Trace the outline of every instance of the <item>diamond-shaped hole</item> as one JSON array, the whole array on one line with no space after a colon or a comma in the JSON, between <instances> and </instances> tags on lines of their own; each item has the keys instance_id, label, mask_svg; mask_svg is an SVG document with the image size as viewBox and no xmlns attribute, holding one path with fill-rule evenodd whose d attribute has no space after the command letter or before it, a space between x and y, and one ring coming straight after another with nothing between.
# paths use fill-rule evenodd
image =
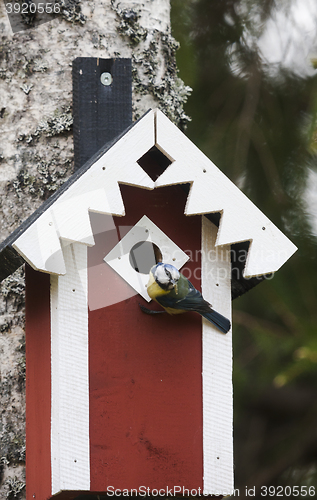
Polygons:
<instances>
[{"instance_id":1,"label":"diamond-shaped hole","mask_svg":"<svg viewBox=\"0 0 317 500\"><path fill-rule=\"evenodd\" d=\"M154 146L138 160L138 163L149 176L154 182L164 171L172 162L156 147Z\"/></svg>"},{"instance_id":2,"label":"diamond-shaped hole","mask_svg":"<svg viewBox=\"0 0 317 500\"><path fill-rule=\"evenodd\" d=\"M151 267L162 261L162 254L158 246L151 242L147 241L139 242L132 247L129 254L129 260L131 265L134 270L142 274L149 274Z\"/></svg>"}]
</instances>

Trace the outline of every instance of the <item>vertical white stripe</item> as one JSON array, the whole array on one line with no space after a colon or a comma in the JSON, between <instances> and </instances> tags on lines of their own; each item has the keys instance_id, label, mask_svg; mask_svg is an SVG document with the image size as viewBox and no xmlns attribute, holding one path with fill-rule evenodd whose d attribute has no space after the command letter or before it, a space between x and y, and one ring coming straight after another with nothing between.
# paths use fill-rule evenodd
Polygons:
<instances>
[{"instance_id":1,"label":"vertical white stripe","mask_svg":"<svg viewBox=\"0 0 317 500\"><path fill-rule=\"evenodd\" d=\"M232 342L231 329L227 334L223 334L207 321L203 320L203 438L204 494L227 495L233 493L233 414L232 371ZM230 246L215 247L217 228L203 215L202 220L202 291L204 298L210 302L216 311L231 319L231 279Z\"/></svg>"},{"instance_id":2,"label":"vertical white stripe","mask_svg":"<svg viewBox=\"0 0 317 500\"><path fill-rule=\"evenodd\" d=\"M88 335L88 307L87 248L84 244L65 242L61 241L66 267L66 276L51 276L51 359L52 371L51 380L52 386L51 405L51 456L52 478L52 494L65 490L90 490L89 408Z\"/></svg>"}]
</instances>

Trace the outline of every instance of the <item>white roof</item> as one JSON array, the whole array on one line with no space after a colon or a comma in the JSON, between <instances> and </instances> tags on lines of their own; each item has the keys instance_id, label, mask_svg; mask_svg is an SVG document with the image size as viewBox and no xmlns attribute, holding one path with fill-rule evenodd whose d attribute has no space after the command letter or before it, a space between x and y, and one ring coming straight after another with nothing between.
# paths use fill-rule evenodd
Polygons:
<instances>
[{"instance_id":1,"label":"white roof","mask_svg":"<svg viewBox=\"0 0 317 500\"><path fill-rule=\"evenodd\" d=\"M191 187L185 209L185 215L202 214L217 212L222 214L216 242L216 246L225 245L245 241L251 241L243 277L248 277L272 273L278 270L291 256L296 250L295 246L249 199L235 184L231 181L159 110L152 110L145 115L116 142L51 204L15 241L12 246L34 269L53 274L65 274L66 270L60 239L82 243L89 246L94 245L94 241L88 211L124 216L125 210L119 187L120 183L132 185L147 189L176 184L190 183ZM137 162L145 154L154 146L164 153L172 162L154 183Z\"/></svg>"}]
</instances>

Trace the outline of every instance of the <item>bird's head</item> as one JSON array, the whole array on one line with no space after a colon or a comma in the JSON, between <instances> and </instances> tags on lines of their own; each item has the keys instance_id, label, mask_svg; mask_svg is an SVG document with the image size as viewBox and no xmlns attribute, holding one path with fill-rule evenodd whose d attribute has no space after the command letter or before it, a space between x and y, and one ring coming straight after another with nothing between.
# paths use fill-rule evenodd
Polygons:
<instances>
[{"instance_id":1,"label":"bird's head","mask_svg":"<svg viewBox=\"0 0 317 500\"><path fill-rule=\"evenodd\" d=\"M176 267L169 264L159 263L151 269L151 271L157 284L164 290L171 290L175 287L177 291L177 283L180 277L180 274Z\"/></svg>"}]
</instances>

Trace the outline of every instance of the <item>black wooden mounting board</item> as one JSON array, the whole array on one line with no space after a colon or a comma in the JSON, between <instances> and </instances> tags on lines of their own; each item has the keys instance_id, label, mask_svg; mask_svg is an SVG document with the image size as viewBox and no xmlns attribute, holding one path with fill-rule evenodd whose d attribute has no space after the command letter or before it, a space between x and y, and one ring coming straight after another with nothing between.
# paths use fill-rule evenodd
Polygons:
<instances>
[{"instance_id":1,"label":"black wooden mounting board","mask_svg":"<svg viewBox=\"0 0 317 500\"><path fill-rule=\"evenodd\" d=\"M116 137L132 123L132 86L131 59L126 58L116 59L106 59L86 57L78 57L73 62L73 109L74 159L75 171L79 168L103 146ZM100 78L103 73L110 73L113 82L109 85L102 85Z\"/></svg>"}]
</instances>

